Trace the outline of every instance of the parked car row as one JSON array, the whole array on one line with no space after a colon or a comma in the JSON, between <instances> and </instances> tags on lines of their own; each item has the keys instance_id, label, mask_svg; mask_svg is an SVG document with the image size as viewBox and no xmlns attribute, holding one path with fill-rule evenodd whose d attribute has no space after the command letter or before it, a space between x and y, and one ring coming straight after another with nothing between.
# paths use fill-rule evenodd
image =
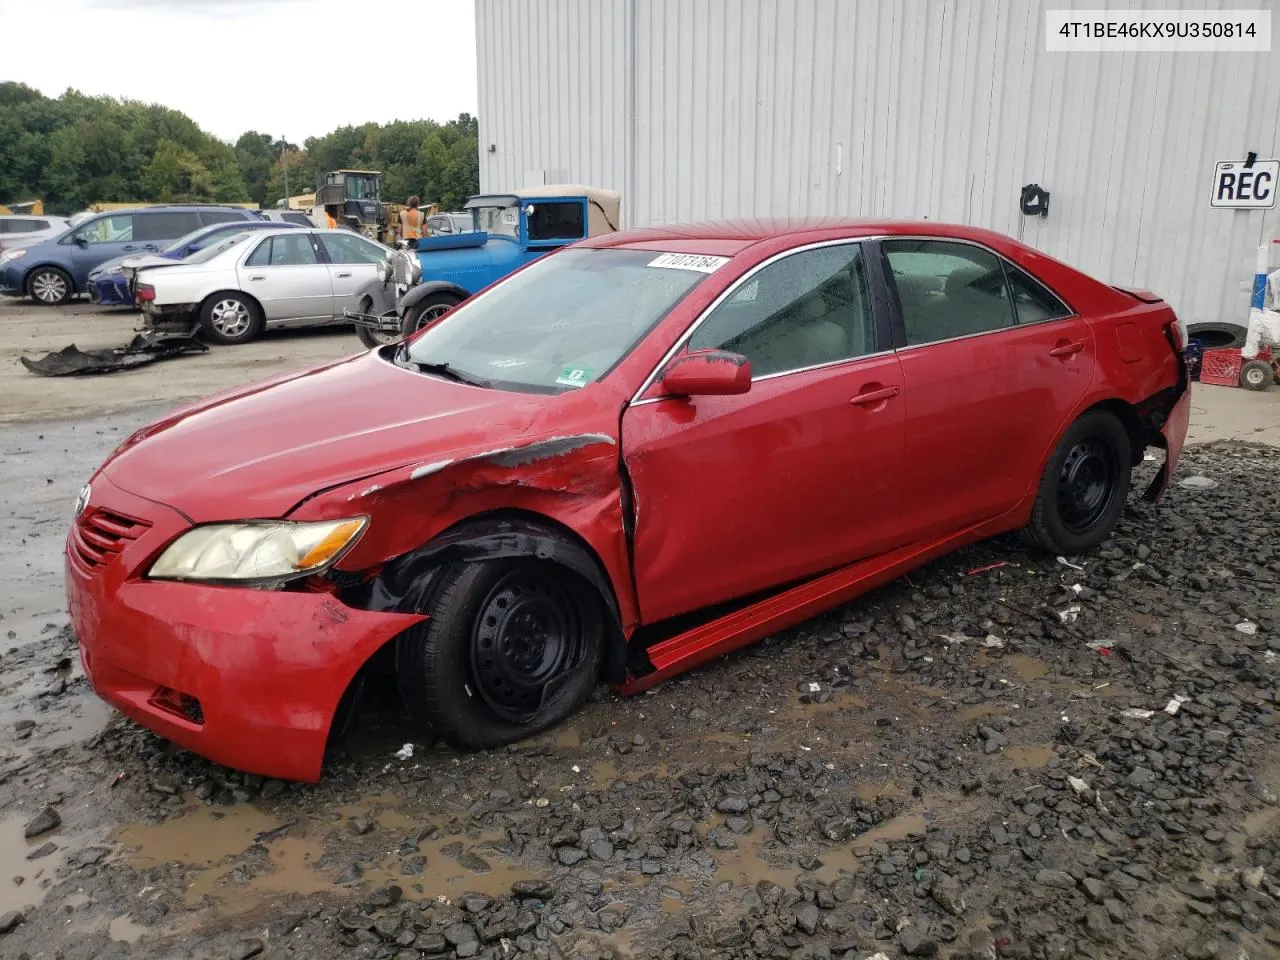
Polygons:
<instances>
[{"instance_id":1,"label":"parked car row","mask_svg":"<svg viewBox=\"0 0 1280 960\"><path fill-rule=\"evenodd\" d=\"M38 304L57 305L89 290L89 273L106 261L120 256L153 254L180 238L202 227L223 223L263 223L260 212L235 206L213 205L162 205L94 214L48 238L0 253L0 294L29 297Z\"/></svg>"}]
</instances>

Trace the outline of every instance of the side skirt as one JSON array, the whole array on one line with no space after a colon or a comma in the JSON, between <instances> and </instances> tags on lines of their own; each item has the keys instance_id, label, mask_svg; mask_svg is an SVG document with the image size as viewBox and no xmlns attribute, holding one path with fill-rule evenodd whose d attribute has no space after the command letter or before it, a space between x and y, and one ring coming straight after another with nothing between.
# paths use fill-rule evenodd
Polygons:
<instances>
[{"instance_id":1,"label":"side skirt","mask_svg":"<svg viewBox=\"0 0 1280 960\"><path fill-rule=\"evenodd\" d=\"M675 675L809 619L899 577L913 569L964 546L1008 529L1006 517L985 521L935 541L915 544L834 570L679 634L646 650L654 671L639 676L631 675L617 688L624 696L640 693Z\"/></svg>"}]
</instances>

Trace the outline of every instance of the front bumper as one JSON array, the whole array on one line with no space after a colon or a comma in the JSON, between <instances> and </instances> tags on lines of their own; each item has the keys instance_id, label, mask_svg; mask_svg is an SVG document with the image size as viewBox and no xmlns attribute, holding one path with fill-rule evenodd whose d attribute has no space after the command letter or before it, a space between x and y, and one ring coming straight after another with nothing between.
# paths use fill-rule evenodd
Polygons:
<instances>
[{"instance_id":1,"label":"front bumper","mask_svg":"<svg viewBox=\"0 0 1280 960\"><path fill-rule=\"evenodd\" d=\"M129 305L133 303L133 298L125 277L122 273L105 275L95 278L91 278L88 291L91 302L104 305Z\"/></svg>"},{"instance_id":2,"label":"front bumper","mask_svg":"<svg viewBox=\"0 0 1280 960\"><path fill-rule=\"evenodd\" d=\"M0 294L19 297L25 295L23 287L24 271L15 265L19 261L14 261L0 268Z\"/></svg>"},{"instance_id":3,"label":"front bumper","mask_svg":"<svg viewBox=\"0 0 1280 960\"><path fill-rule=\"evenodd\" d=\"M66 591L70 616L86 675L95 692L122 713L156 733L211 760L252 774L311 782L319 779L329 731L343 693L362 665L388 641L423 618L416 615L369 612L348 607L327 593L275 591L144 580L140 575L163 547L190 525L178 512L124 492L100 474L93 481L90 501L69 532L65 552Z\"/></svg>"}]
</instances>

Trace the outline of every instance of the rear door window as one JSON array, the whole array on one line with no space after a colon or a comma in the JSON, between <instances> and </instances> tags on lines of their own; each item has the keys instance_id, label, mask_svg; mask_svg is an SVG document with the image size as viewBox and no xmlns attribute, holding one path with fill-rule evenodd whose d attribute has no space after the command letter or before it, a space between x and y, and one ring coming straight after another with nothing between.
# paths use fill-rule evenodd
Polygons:
<instances>
[{"instance_id":1,"label":"rear door window","mask_svg":"<svg viewBox=\"0 0 1280 960\"><path fill-rule=\"evenodd\" d=\"M583 238L585 234L585 208L582 201L541 202L535 201L525 208L532 208L532 213L528 215L528 236L530 241L570 240Z\"/></svg>"},{"instance_id":2,"label":"rear door window","mask_svg":"<svg viewBox=\"0 0 1280 960\"><path fill-rule=\"evenodd\" d=\"M193 211L155 211L135 214L134 234L133 239L139 242L176 239L199 228L201 224L197 213Z\"/></svg>"},{"instance_id":3,"label":"rear door window","mask_svg":"<svg viewBox=\"0 0 1280 960\"><path fill-rule=\"evenodd\" d=\"M907 346L916 346L989 332L1014 326L1015 316L1001 261L994 253L976 245L949 241L904 239L883 241L883 247L898 295Z\"/></svg>"},{"instance_id":4,"label":"rear door window","mask_svg":"<svg viewBox=\"0 0 1280 960\"><path fill-rule=\"evenodd\" d=\"M246 266L260 267L316 264L318 261L309 234L299 232L298 234L288 234L268 238L262 241L246 261Z\"/></svg>"}]
</instances>

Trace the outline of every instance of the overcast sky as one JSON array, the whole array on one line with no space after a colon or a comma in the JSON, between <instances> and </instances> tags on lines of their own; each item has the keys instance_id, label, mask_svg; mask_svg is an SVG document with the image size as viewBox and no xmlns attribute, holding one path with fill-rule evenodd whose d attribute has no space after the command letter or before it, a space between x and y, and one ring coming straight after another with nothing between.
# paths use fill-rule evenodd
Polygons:
<instances>
[{"instance_id":1,"label":"overcast sky","mask_svg":"<svg viewBox=\"0 0 1280 960\"><path fill-rule=\"evenodd\" d=\"M297 142L347 124L400 119L448 120L478 108L473 0L137 0L0 0L0 29L5 39L0 57L0 80L21 81L54 98L71 86L85 93L157 102L185 112L205 130L230 142L250 128Z\"/></svg>"}]
</instances>

